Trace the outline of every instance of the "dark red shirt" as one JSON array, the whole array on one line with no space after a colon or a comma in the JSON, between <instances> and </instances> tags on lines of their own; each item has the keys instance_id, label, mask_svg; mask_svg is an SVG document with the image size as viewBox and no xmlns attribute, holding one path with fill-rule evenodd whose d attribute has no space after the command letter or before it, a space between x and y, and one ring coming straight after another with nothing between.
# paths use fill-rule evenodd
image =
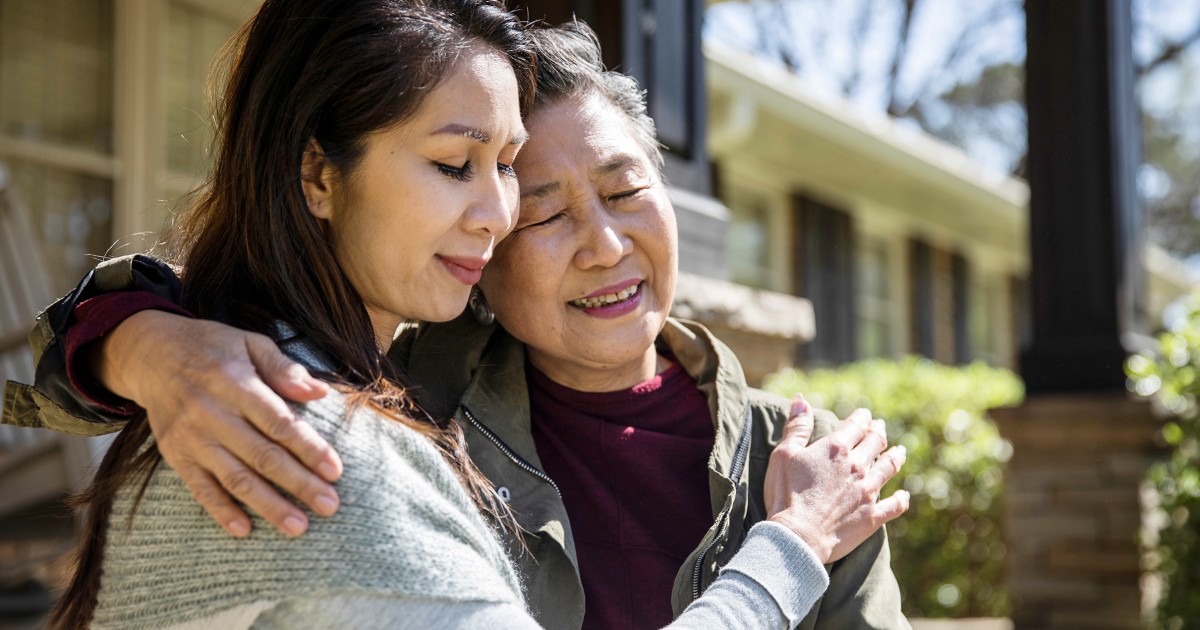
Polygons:
<instances>
[{"instance_id":1,"label":"dark red shirt","mask_svg":"<svg viewBox=\"0 0 1200 630\"><path fill-rule=\"evenodd\" d=\"M714 522L708 482L708 463L714 443L714 427L706 398L689 375L676 363L663 373L628 390L600 393L581 392L558 385L531 365L527 368L534 440L545 471L561 490L573 533L586 600L584 628L609 629L661 628L672 620L671 596L677 571Z\"/></svg>"}]
</instances>

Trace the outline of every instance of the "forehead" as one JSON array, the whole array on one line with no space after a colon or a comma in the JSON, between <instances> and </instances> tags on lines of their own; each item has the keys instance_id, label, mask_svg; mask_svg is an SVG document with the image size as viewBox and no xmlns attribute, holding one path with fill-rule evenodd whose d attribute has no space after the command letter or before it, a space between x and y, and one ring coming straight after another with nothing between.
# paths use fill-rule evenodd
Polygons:
<instances>
[{"instance_id":1,"label":"forehead","mask_svg":"<svg viewBox=\"0 0 1200 630\"><path fill-rule=\"evenodd\" d=\"M630 129L626 116L606 101L596 95L589 97L564 99L537 107L526 119L526 126L531 137L517 158L516 166L520 175L523 190L529 185L537 185L546 179L576 173L606 170L605 166L615 163L623 156L632 157L639 163L649 161Z\"/></svg>"},{"instance_id":2,"label":"forehead","mask_svg":"<svg viewBox=\"0 0 1200 630\"><path fill-rule=\"evenodd\" d=\"M523 128L521 124L517 81L511 65L503 54L491 46L475 43L462 52L461 56L424 100L407 126L425 131L431 131L441 127L449 121L491 133L518 134Z\"/></svg>"}]
</instances>

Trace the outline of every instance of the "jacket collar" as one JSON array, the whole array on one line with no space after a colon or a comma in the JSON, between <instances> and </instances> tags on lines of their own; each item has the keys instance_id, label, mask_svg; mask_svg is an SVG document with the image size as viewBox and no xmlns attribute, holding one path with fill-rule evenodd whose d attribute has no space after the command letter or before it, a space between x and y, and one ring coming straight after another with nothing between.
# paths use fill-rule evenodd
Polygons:
<instances>
[{"instance_id":1,"label":"jacket collar","mask_svg":"<svg viewBox=\"0 0 1200 630\"><path fill-rule=\"evenodd\" d=\"M283 353L293 360L303 365L310 370L321 372L333 373L337 371L335 362L321 349L308 338L302 335L289 324L281 320L275 320L271 334Z\"/></svg>"},{"instance_id":2,"label":"jacket collar","mask_svg":"<svg viewBox=\"0 0 1200 630\"><path fill-rule=\"evenodd\" d=\"M448 418L454 416L464 392L481 376L479 369L484 360L482 356L498 326L494 324L486 326L478 324L470 314L466 312L450 322L434 324L423 323L402 333L389 351L389 357L398 364L405 367L410 380L414 384L413 393L419 402L434 418Z\"/></svg>"},{"instance_id":3,"label":"jacket collar","mask_svg":"<svg viewBox=\"0 0 1200 630\"><path fill-rule=\"evenodd\" d=\"M732 475L731 467L738 444L746 427L745 419L747 386L740 364L730 349L703 326L691 321L669 318L657 341L659 351L669 351L692 378L708 400L715 431L715 442L709 466L711 472L728 481ZM724 496L719 499L714 492L714 514L724 503Z\"/></svg>"}]
</instances>

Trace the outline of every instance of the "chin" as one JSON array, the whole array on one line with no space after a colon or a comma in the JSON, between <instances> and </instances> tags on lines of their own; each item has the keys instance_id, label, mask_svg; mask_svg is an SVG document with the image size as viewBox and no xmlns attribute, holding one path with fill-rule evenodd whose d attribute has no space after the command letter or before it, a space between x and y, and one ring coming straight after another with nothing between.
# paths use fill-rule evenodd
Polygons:
<instances>
[{"instance_id":1,"label":"chin","mask_svg":"<svg viewBox=\"0 0 1200 630\"><path fill-rule=\"evenodd\" d=\"M433 323L447 322L458 317L465 309L467 305L467 300L465 294L463 299L459 301L448 302L436 304L426 304L412 319Z\"/></svg>"}]
</instances>

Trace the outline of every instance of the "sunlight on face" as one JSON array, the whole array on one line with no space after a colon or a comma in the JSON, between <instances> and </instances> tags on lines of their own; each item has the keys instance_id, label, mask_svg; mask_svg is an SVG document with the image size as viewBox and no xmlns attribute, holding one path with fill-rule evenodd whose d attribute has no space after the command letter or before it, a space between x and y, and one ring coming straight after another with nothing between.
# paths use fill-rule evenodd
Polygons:
<instances>
[{"instance_id":1,"label":"sunlight on face","mask_svg":"<svg viewBox=\"0 0 1200 630\"><path fill-rule=\"evenodd\" d=\"M512 230L519 206L517 182L511 164L526 135L520 116L516 77L507 59L495 49L479 44L467 50L446 78L429 94L413 119L368 136L364 157L349 178L334 182L329 223L339 264L366 304L378 337L388 341L402 320L448 321L464 309L472 285L477 281L497 242Z\"/></svg>"},{"instance_id":2,"label":"sunlight on face","mask_svg":"<svg viewBox=\"0 0 1200 630\"><path fill-rule=\"evenodd\" d=\"M665 323L674 295L677 264L677 237L674 213L653 163L637 142L624 115L601 98L564 99L538 108L526 121L531 137L516 163L521 183L521 215L516 232L497 249L497 258L480 283L502 326L527 345L531 362L559 383L583 389L601 372L610 384L638 378L655 359L654 340Z\"/></svg>"}]
</instances>

